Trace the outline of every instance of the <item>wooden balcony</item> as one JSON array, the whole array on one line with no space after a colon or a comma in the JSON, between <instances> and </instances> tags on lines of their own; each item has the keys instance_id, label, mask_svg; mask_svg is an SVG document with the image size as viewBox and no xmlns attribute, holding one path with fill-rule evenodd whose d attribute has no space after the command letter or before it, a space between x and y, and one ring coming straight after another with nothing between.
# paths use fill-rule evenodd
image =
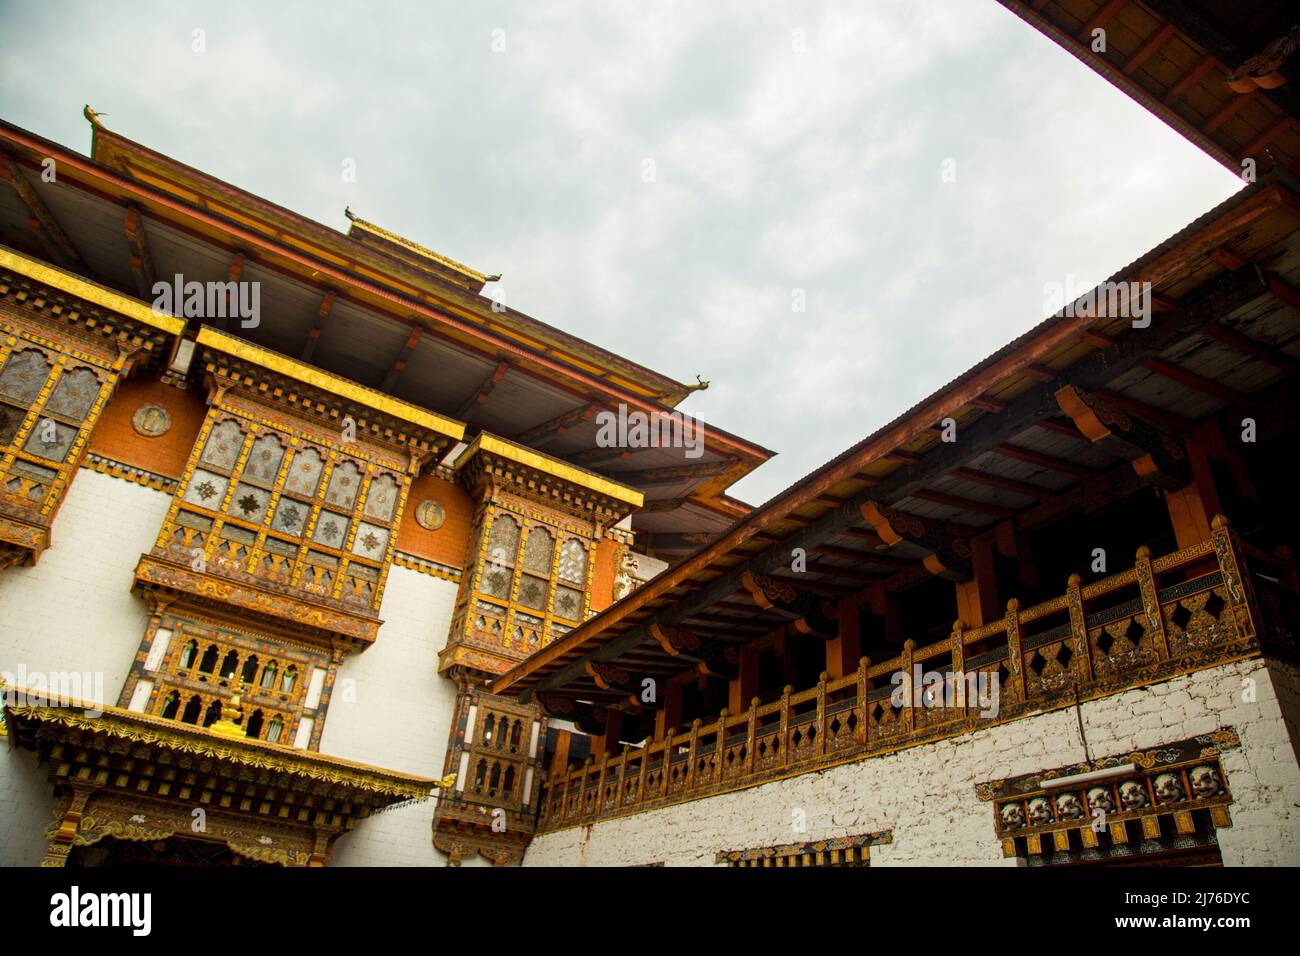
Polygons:
<instances>
[{"instance_id":1,"label":"wooden balcony","mask_svg":"<svg viewBox=\"0 0 1300 956\"><path fill-rule=\"evenodd\" d=\"M1158 558L1139 548L1134 567L1086 585L1073 575L1064 594L1026 609L1011 600L1004 617L977 628L956 627L948 639L919 648L909 639L900 655L877 663L863 657L856 672L834 680L824 673L815 687L798 692L788 685L778 700L762 705L756 697L748 710L706 724L696 719L686 731L594 761L548 779L539 816L539 833L579 825L758 784L953 736L1260 653L1260 635L1292 649L1300 607L1294 562L1243 545L1223 517L1217 517L1209 540ZM899 705L896 674L913 675L918 665L922 672L964 675L971 688L996 686L996 714L986 700L952 694L934 706ZM1247 571L1248 557L1258 574Z\"/></svg>"}]
</instances>

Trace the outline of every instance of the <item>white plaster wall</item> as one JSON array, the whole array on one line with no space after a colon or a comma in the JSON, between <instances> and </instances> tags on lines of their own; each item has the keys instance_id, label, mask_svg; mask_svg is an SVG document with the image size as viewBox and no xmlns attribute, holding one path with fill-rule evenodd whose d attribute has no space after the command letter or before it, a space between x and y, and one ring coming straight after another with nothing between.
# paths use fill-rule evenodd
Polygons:
<instances>
[{"instance_id":1,"label":"white plaster wall","mask_svg":"<svg viewBox=\"0 0 1300 956\"><path fill-rule=\"evenodd\" d=\"M892 829L894 843L871 848L871 865L1018 865L1004 858L994 833L992 804L976 798L975 784L1067 765L1086 759L1076 711L1072 708L1013 722L971 734L753 788L537 837L525 854L524 866L623 865L663 862L667 865L713 865L716 852ZM1300 865L1300 774L1284 714L1291 702L1300 702L1300 677L1294 669L1255 660L1226 665L1083 704L1082 723L1092 759L1177 741L1232 725L1243 744L1221 757L1234 801L1230 809L1233 827L1217 830L1225 865ZM796 810L806 817L804 832L795 831ZM1253 688L1254 701L1242 699Z\"/></svg>"},{"instance_id":2,"label":"white plaster wall","mask_svg":"<svg viewBox=\"0 0 1300 956\"><path fill-rule=\"evenodd\" d=\"M148 622L145 603L130 592L132 573L141 554L151 549L170 502L168 494L82 468L77 474L53 526L53 543L35 567L10 568L0 573L0 671L31 680L32 673L69 675L61 686L95 702L115 704ZM0 745L0 865L38 865L44 853L43 829L50 821L55 799L44 767L37 768L35 754Z\"/></svg>"},{"instance_id":3,"label":"white plaster wall","mask_svg":"<svg viewBox=\"0 0 1300 956\"><path fill-rule=\"evenodd\" d=\"M454 583L394 565L389 572L380 614L384 622L374 645L340 665L321 741L322 752L384 768L440 779L456 700L456 685L437 674L437 652L446 644L457 588ZM335 842L331 865L444 865L447 857L432 846L433 799L384 812L362 822Z\"/></svg>"}]
</instances>

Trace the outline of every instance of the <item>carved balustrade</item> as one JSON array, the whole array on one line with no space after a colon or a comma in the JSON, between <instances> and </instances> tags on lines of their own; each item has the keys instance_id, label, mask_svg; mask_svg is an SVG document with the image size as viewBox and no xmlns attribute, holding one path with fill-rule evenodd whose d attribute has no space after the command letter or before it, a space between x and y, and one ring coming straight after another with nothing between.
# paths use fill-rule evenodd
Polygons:
<instances>
[{"instance_id":1,"label":"carved balustrade","mask_svg":"<svg viewBox=\"0 0 1300 956\"><path fill-rule=\"evenodd\" d=\"M1063 595L1025 609L1012 599L1003 618L973 629L957 625L949 638L920 648L908 640L899 655L877 663L863 657L856 672L832 680L824 672L816 686L797 692L787 685L778 699L764 705L756 697L747 710L705 723L698 719L681 731L550 777L542 803L538 830L552 830L752 785L962 733L1259 653L1260 637L1294 651L1293 623L1300 619L1300 592L1294 563L1286 553L1269 555L1244 545L1220 516L1209 539L1160 558L1141 547L1131 568L1088 584L1072 576ZM1265 572L1253 577L1246 570L1246 553ZM1256 597L1256 585L1266 592L1263 602Z\"/></svg>"}]
</instances>

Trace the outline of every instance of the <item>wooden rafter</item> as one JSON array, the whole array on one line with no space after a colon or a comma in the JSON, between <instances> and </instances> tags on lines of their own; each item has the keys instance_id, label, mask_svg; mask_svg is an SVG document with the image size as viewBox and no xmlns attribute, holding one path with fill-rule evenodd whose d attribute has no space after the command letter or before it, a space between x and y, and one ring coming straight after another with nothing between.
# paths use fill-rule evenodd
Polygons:
<instances>
[{"instance_id":1,"label":"wooden rafter","mask_svg":"<svg viewBox=\"0 0 1300 956\"><path fill-rule=\"evenodd\" d=\"M1037 499L1053 493L1051 489L1004 476L982 472L972 468L956 468L951 473L951 477L969 482L1012 492L1018 494Z\"/></svg>"},{"instance_id":2,"label":"wooden rafter","mask_svg":"<svg viewBox=\"0 0 1300 956\"><path fill-rule=\"evenodd\" d=\"M470 421L476 409L487 401L488 397L498 384L503 380L512 366L508 361L502 360L497 365L484 379L475 390L457 410L456 417L463 421Z\"/></svg>"},{"instance_id":3,"label":"wooden rafter","mask_svg":"<svg viewBox=\"0 0 1300 956\"><path fill-rule=\"evenodd\" d=\"M1243 406L1248 402L1245 395L1225 385L1160 358L1149 358L1142 363L1145 368L1191 389L1220 399L1235 406Z\"/></svg>"},{"instance_id":4,"label":"wooden rafter","mask_svg":"<svg viewBox=\"0 0 1300 956\"><path fill-rule=\"evenodd\" d=\"M575 425L593 419L602 406L595 402L588 402L583 405L543 422L516 435L513 440L523 444L535 445L562 434Z\"/></svg>"},{"instance_id":5,"label":"wooden rafter","mask_svg":"<svg viewBox=\"0 0 1300 956\"><path fill-rule=\"evenodd\" d=\"M52 258L61 265L85 275L91 275L83 258L46 204L8 154L0 152L0 177L12 188L35 222L35 229Z\"/></svg>"},{"instance_id":6,"label":"wooden rafter","mask_svg":"<svg viewBox=\"0 0 1300 956\"><path fill-rule=\"evenodd\" d=\"M1044 454L1033 450L1007 443L1003 443L990 450L1002 457L1027 463L1049 470L1084 478L1094 475L1093 469L1079 463Z\"/></svg>"},{"instance_id":7,"label":"wooden rafter","mask_svg":"<svg viewBox=\"0 0 1300 956\"><path fill-rule=\"evenodd\" d=\"M1273 348L1225 326L1213 323L1205 329L1205 335L1235 350L1261 360L1275 367L1291 373L1300 372L1300 361L1278 349Z\"/></svg>"},{"instance_id":8,"label":"wooden rafter","mask_svg":"<svg viewBox=\"0 0 1300 956\"><path fill-rule=\"evenodd\" d=\"M622 483L637 486L649 484L669 483L715 476L725 473L735 462L734 458L721 460L628 471L609 472L610 476Z\"/></svg>"},{"instance_id":9,"label":"wooden rafter","mask_svg":"<svg viewBox=\"0 0 1300 956\"><path fill-rule=\"evenodd\" d=\"M142 210L137 204L131 204L126 207L124 222L124 233L132 250L129 261L139 297L147 302L153 298L152 292L157 276L147 238Z\"/></svg>"},{"instance_id":10,"label":"wooden rafter","mask_svg":"<svg viewBox=\"0 0 1300 956\"><path fill-rule=\"evenodd\" d=\"M326 323L330 315L337 296L336 290L329 290L325 293L312 327L309 331L301 356L303 361L311 361Z\"/></svg>"},{"instance_id":11,"label":"wooden rafter","mask_svg":"<svg viewBox=\"0 0 1300 956\"><path fill-rule=\"evenodd\" d=\"M407 338L381 384L380 389L386 392L392 392L406 369L409 358L418 344L422 335L422 329L418 326L412 326Z\"/></svg>"}]
</instances>

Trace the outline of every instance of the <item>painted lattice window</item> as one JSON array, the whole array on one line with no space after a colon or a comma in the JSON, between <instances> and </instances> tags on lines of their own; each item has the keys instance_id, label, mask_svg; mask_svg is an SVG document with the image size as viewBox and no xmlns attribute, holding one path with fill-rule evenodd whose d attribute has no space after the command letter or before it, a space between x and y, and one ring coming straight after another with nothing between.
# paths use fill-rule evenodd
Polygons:
<instances>
[{"instance_id":1,"label":"painted lattice window","mask_svg":"<svg viewBox=\"0 0 1300 956\"><path fill-rule=\"evenodd\" d=\"M509 615L506 644L517 650L528 653L546 643L560 625L559 621L580 622L587 607L588 545L584 540L534 521L523 523L513 515L502 512L493 517L488 528L478 588L481 596L508 605L499 609L502 617Z\"/></svg>"},{"instance_id":2,"label":"painted lattice window","mask_svg":"<svg viewBox=\"0 0 1300 956\"><path fill-rule=\"evenodd\" d=\"M180 505L159 543L194 564L197 559L223 573L250 574L277 584L288 584L320 596L375 608L404 488L401 477L349 456L231 416L211 421L192 470L179 491Z\"/></svg>"},{"instance_id":3,"label":"painted lattice window","mask_svg":"<svg viewBox=\"0 0 1300 956\"><path fill-rule=\"evenodd\" d=\"M95 370L82 366L63 366L56 364L46 352L36 347L24 348L20 345L6 355L0 349L0 470L5 494L31 504L40 504L46 500L60 475L75 464L72 452L105 385Z\"/></svg>"}]
</instances>

